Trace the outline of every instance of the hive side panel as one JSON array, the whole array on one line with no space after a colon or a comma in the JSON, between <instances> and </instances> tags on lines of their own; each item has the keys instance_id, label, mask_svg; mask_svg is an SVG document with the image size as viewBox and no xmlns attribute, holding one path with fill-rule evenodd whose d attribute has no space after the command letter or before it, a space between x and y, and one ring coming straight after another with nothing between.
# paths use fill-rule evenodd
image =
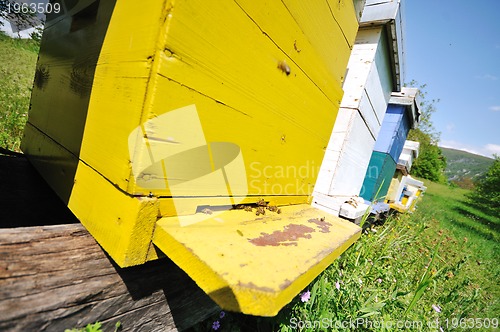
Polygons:
<instances>
[{"instance_id":1,"label":"hive side panel","mask_svg":"<svg viewBox=\"0 0 500 332\"><path fill-rule=\"evenodd\" d=\"M403 173L399 171L396 171L391 181L386 198L387 201L391 202L398 201L401 194L401 190L400 189L402 181L403 175Z\"/></svg>"},{"instance_id":2,"label":"hive side panel","mask_svg":"<svg viewBox=\"0 0 500 332\"><path fill-rule=\"evenodd\" d=\"M301 28L309 40L311 44L318 52L328 67L333 76L342 81L344 77L346 65L349 59L350 51L354 43L352 30L356 29L358 25L352 5L352 2L340 10L336 14L337 18L341 12L344 18L338 18L342 25L340 27L332 13L331 9L326 1L311 1L285 0L284 3L290 13ZM344 30L351 30L347 35ZM342 39L338 38L342 35Z\"/></svg>"},{"instance_id":3,"label":"hive side panel","mask_svg":"<svg viewBox=\"0 0 500 332\"><path fill-rule=\"evenodd\" d=\"M69 198L81 150L81 146L90 98L93 88L95 69L113 10L115 1L104 2L88 0L69 3L60 13L48 16L42 39L37 65L28 121L29 125L25 132L22 144L22 149L48 182L66 203Z\"/></svg>"},{"instance_id":4,"label":"hive side panel","mask_svg":"<svg viewBox=\"0 0 500 332\"><path fill-rule=\"evenodd\" d=\"M382 125L383 121L387 108L390 97L391 91L390 87L384 86L390 78L390 68L385 68L384 71L380 71L377 61L372 67L368 76L365 90L368 97L373 108L374 116L376 117L377 123L378 128ZM382 46L380 44L377 53L378 54ZM374 133L376 138L378 134L378 130ZM376 61L380 60L377 55Z\"/></svg>"},{"instance_id":5,"label":"hive side panel","mask_svg":"<svg viewBox=\"0 0 500 332\"><path fill-rule=\"evenodd\" d=\"M165 45L157 52L158 74L152 78L148 92L147 117L151 122L185 107L194 107L203 134L199 144L210 146L214 142L225 142L239 149L244 164L240 170L246 177L247 188L242 185L230 186L231 195L252 197L281 195L302 196L306 202L310 197L324 152L334 123L341 97L340 76L330 67L333 61L335 68L345 67L350 49L346 40L330 12L324 13L315 18L336 31L333 40L337 48L327 61L314 36L320 31L316 23L309 20L299 22L294 11L278 2L263 6L244 1L212 4L200 1L180 2L168 18L168 33L165 37ZM200 186L201 177L190 177L181 190L172 195L171 186L172 173L167 164L158 161L158 167L150 169L154 178L162 179L164 184L149 188L154 194L162 196L200 196L227 195L227 191L218 191L216 183ZM182 142L165 131L160 135L173 142ZM136 181L135 193L145 193L145 187ZM272 18L287 28L279 30ZM279 64L285 61L290 73ZM169 154L167 144L162 153ZM357 25L354 14L351 24ZM338 60L331 58L343 54Z\"/></svg>"},{"instance_id":6,"label":"hive side panel","mask_svg":"<svg viewBox=\"0 0 500 332\"><path fill-rule=\"evenodd\" d=\"M379 42L375 58L375 61L382 91L386 104L389 100L394 88L394 80L392 74L394 70L393 66L391 63L391 58L389 40L383 28ZM382 108L376 108L377 115L381 123L386 110Z\"/></svg>"},{"instance_id":7,"label":"hive side panel","mask_svg":"<svg viewBox=\"0 0 500 332\"><path fill-rule=\"evenodd\" d=\"M287 55L284 60L297 65L299 70L303 71L328 97L332 101L338 101L339 97L342 98L342 92L341 88L342 78L335 76L335 72L330 71L329 63L325 62L318 50L311 43L308 36L297 22L283 3L278 1L270 1L266 3L257 1L245 0L238 0L237 3L248 17L250 17L261 31ZM349 12L349 8L343 8L335 13L337 15L332 18L330 13L325 13L316 19L323 21L330 21L334 20L338 17L343 17L346 21L344 27L348 29L357 28L357 24L353 24L352 20L352 16L347 16L345 12ZM340 30L336 30L334 42L345 48L346 44ZM355 35L350 37L350 41L354 39ZM283 59L275 59L278 61Z\"/></svg>"},{"instance_id":8,"label":"hive side panel","mask_svg":"<svg viewBox=\"0 0 500 332\"><path fill-rule=\"evenodd\" d=\"M143 110L156 47L162 25L162 20L167 14L169 5L159 2L148 2L141 5L141 10L137 10L137 4L122 1L117 3L102 48L96 69L93 92L91 97L82 145L81 159L122 190L128 190L131 171L131 154L129 150L128 137L140 124L144 114ZM132 17L134 28L130 27Z\"/></svg>"},{"instance_id":9,"label":"hive side panel","mask_svg":"<svg viewBox=\"0 0 500 332\"><path fill-rule=\"evenodd\" d=\"M345 92L341 103L341 107L350 108L358 108L365 88L370 70L374 66L375 56L381 36L381 30L371 29L366 29L362 30L359 30L357 38L348 62L346 78L343 87Z\"/></svg>"},{"instance_id":10,"label":"hive side panel","mask_svg":"<svg viewBox=\"0 0 500 332\"><path fill-rule=\"evenodd\" d=\"M398 105L394 105L390 104L387 109L380 131L375 144L374 150L379 152L386 153L390 153L395 139L399 130L403 116L404 110L402 106Z\"/></svg>"},{"instance_id":11,"label":"hive side panel","mask_svg":"<svg viewBox=\"0 0 500 332\"><path fill-rule=\"evenodd\" d=\"M339 162L332 184L328 193L330 195L336 195L351 196L359 194L369 162L369 157L375 143L375 141L365 123L357 111L354 115L353 125L346 137L347 142L342 152L342 157Z\"/></svg>"},{"instance_id":12,"label":"hive side panel","mask_svg":"<svg viewBox=\"0 0 500 332\"><path fill-rule=\"evenodd\" d=\"M408 135L409 130L409 126L408 115L406 111L402 117L398 128L397 128L395 137L390 148L389 152L392 158L396 161L398 161L404 147L404 144Z\"/></svg>"},{"instance_id":13,"label":"hive side panel","mask_svg":"<svg viewBox=\"0 0 500 332\"><path fill-rule=\"evenodd\" d=\"M362 118L372 137L374 139L377 137L380 130L380 124L375 113L373 103L380 95L372 95L370 99L366 88L363 92L362 97L359 104L359 113ZM370 82L367 82L367 87Z\"/></svg>"},{"instance_id":14,"label":"hive side panel","mask_svg":"<svg viewBox=\"0 0 500 332\"><path fill-rule=\"evenodd\" d=\"M385 198L391 182L392 177L396 169L396 164L390 155L376 151L373 151L360 194L360 196L367 200L371 201L375 199L378 200Z\"/></svg>"}]
</instances>

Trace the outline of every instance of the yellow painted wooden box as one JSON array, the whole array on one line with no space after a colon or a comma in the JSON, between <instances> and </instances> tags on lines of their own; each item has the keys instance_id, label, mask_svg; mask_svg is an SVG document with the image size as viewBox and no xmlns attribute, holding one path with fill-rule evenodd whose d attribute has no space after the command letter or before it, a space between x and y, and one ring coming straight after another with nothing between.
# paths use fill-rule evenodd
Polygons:
<instances>
[{"instance_id":1,"label":"yellow painted wooden box","mask_svg":"<svg viewBox=\"0 0 500 332\"><path fill-rule=\"evenodd\" d=\"M187 0L149 1L82 1L63 1L63 12L48 16L37 66L31 109L21 149L99 243L121 267L141 264L161 255L159 248L180 266L223 308L259 315L273 315L358 237L361 231L358 227L309 207L310 198L343 94L341 85L358 26L352 0L216 1Z\"/></svg>"}]
</instances>

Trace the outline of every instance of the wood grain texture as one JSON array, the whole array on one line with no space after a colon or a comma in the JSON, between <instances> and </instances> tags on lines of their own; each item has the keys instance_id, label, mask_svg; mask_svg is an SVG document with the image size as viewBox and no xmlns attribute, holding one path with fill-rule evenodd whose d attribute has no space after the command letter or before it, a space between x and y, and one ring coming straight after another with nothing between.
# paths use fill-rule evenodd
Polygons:
<instances>
[{"instance_id":1,"label":"wood grain texture","mask_svg":"<svg viewBox=\"0 0 500 332\"><path fill-rule=\"evenodd\" d=\"M118 320L122 323L123 331L162 331L187 329L220 309L185 273L168 259L162 259L136 267L123 269L114 264L81 224L56 224L75 222L74 218L24 158L0 156L0 181L3 189L0 194L0 225L0 331L62 331L66 328L81 326L98 321L102 322L106 331L111 329ZM47 226L31 226L43 224L45 220L53 225ZM27 225L32 227L11 227Z\"/></svg>"}]
</instances>

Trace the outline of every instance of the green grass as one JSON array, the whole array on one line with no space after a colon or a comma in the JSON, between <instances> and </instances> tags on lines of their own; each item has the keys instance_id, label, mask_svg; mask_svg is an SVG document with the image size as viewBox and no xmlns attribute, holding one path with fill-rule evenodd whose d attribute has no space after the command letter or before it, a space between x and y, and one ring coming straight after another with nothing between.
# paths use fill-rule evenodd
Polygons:
<instances>
[{"instance_id":1,"label":"green grass","mask_svg":"<svg viewBox=\"0 0 500 332\"><path fill-rule=\"evenodd\" d=\"M0 147L6 148L11 150L18 151L22 135L27 118L34 75L39 46L37 42L30 40L13 39L0 32Z\"/></svg>"},{"instance_id":2,"label":"green grass","mask_svg":"<svg viewBox=\"0 0 500 332\"><path fill-rule=\"evenodd\" d=\"M215 316L194 328L198 331L210 330L214 321L220 321L220 331L254 330L291 331L301 330L308 331L329 330L346 330L339 324L359 324L354 326L350 325L347 329L385 331L397 330L395 324L405 324L415 330L452 330L453 322L462 327L486 321L470 321L471 318L499 319L500 312L498 279L500 275L499 258L499 236L500 218L487 215L467 203L465 196L468 190L427 182L428 190L415 213L391 216L384 224L372 228L303 291L311 292L311 299L303 303L298 296L274 318L258 318L237 314L227 314L222 318ZM391 329L386 324L394 324Z\"/></svg>"}]
</instances>

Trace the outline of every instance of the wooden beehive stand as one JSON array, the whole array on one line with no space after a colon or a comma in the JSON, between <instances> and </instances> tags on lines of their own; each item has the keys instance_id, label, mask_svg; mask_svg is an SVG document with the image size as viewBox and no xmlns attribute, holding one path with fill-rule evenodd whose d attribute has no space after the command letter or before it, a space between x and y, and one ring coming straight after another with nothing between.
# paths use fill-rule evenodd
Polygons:
<instances>
[{"instance_id":1,"label":"wooden beehive stand","mask_svg":"<svg viewBox=\"0 0 500 332\"><path fill-rule=\"evenodd\" d=\"M121 322L123 331L183 330L206 318L220 309L183 271L166 258L136 267L122 269L115 264L41 178L23 156L8 156L0 154L0 324L0 331L62 331L67 328L80 327L96 321L102 322L104 330L112 330L117 321Z\"/></svg>"}]
</instances>

